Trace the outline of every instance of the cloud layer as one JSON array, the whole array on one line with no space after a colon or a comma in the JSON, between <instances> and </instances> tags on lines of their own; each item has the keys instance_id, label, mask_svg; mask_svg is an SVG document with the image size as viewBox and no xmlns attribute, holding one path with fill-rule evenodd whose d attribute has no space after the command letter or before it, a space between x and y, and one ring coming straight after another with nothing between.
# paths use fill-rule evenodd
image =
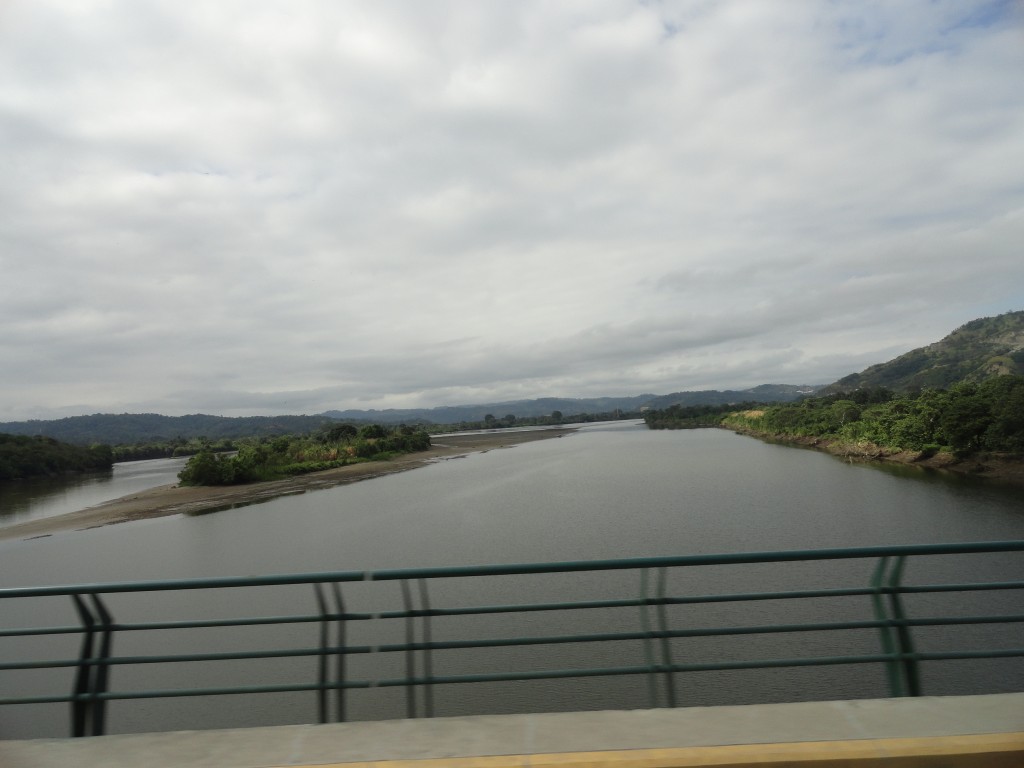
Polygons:
<instances>
[{"instance_id":1,"label":"cloud layer","mask_svg":"<svg viewBox=\"0 0 1024 768\"><path fill-rule=\"evenodd\" d=\"M544 396L587 396L828 381L938 338L969 319L1024 307L1024 16L1013 2L564 2L232 2L193 4L147 0L14 1L0 6L0 211L0 420L102 411L214 412L228 415L450 404Z\"/></svg>"}]
</instances>

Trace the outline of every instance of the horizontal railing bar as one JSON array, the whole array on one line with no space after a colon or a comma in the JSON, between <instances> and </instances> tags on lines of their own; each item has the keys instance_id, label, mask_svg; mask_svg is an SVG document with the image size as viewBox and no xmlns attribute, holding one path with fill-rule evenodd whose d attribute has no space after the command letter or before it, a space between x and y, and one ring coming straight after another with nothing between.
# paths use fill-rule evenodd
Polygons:
<instances>
[{"instance_id":1,"label":"horizontal railing bar","mask_svg":"<svg viewBox=\"0 0 1024 768\"><path fill-rule=\"evenodd\" d=\"M13 698L4 698L0 699L0 706L11 705L26 705L56 703L65 703L73 701L76 698L72 695L54 695L52 696L40 696Z\"/></svg>"},{"instance_id":2,"label":"horizontal railing bar","mask_svg":"<svg viewBox=\"0 0 1024 768\"><path fill-rule=\"evenodd\" d=\"M913 654L908 654L907 657L922 661L963 660L979 660L1001 658L1011 658L1024 656L1024 648L1010 648L1008 649L998 649L982 651L978 650L972 651L924 652L920 652Z\"/></svg>"},{"instance_id":3,"label":"horizontal railing bar","mask_svg":"<svg viewBox=\"0 0 1024 768\"><path fill-rule=\"evenodd\" d=\"M372 613L344 614L329 613L327 614L261 617L214 620L205 620L141 623L117 623L109 625L110 631L172 630L198 628L214 628L240 626L284 625L289 624L314 623L322 621L351 620L361 621L376 618ZM82 633L83 629L81 625L8 630L0 630L0 637L35 636Z\"/></svg>"},{"instance_id":4,"label":"horizontal railing bar","mask_svg":"<svg viewBox=\"0 0 1024 768\"><path fill-rule=\"evenodd\" d=\"M429 643L409 643L380 645L375 650L382 652L390 652L434 650L455 650L469 648L510 647L600 642L624 642L651 639L677 639L695 637L718 637L763 634L778 634L802 632L847 631L861 629L873 629L900 624L916 626L935 626L966 623L957 621L907 622L866 620L858 622L742 627L722 629L701 629L619 633L601 633L582 635L569 635L446 641L436 641ZM991 621L971 623L1003 623L1024 622L1024 616Z\"/></svg>"},{"instance_id":5,"label":"horizontal railing bar","mask_svg":"<svg viewBox=\"0 0 1024 768\"><path fill-rule=\"evenodd\" d=\"M962 652L958 653L908 654L876 654L860 656L799 658L795 659L776 659L753 661L714 662L694 664L680 664L609 668L557 670L544 670L532 672L483 674L456 676L436 676L403 680L381 680L376 685L380 687L472 682L492 682L638 674L646 674L652 671L661 672L681 672L724 671L769 668L845 665L868 663L881 663L894 660L917 659L922 661L980 659L995 658L984 652ZM1024 648L999 651L998 658L1024 657Z\"/></svg>"},{"instance_id":6,"label":"horizontal railing bar","mask_svg":"<svg viewBox=\"0 0 1024 768\"><path fill-rule=\"evenodd\" d=\"M897 588L885 587L881 591L888 592L915 593L931 593L1000 590L1024 589L1024 581L1015 581L1011 582L990 582L959 584L911 585L902 585Z\"/></svg>"},{"instance_id":7,"label":"horizontal railing bar","mask_svg":"<svg viewBox=\"0 0 1024 768\"><path fill-rule=\"evenodd\" d=\"M428 679L423 678L384 680L377 682L378 687L390 687L439 683L494 682L528 680L644 674L655 672L719 671L781 667L816 666L887 662L899 658L899 655L872 654L863 656L845 657L822 657L798 659L764 660L756 662L737 661L733 662L712 662L700 664L683 664L582 669L556 670L541 670L526 672L492 673L454 676L433 676Z\"/></svg>"},{"instance_id":8,"label":"horizontal railing bar","mask_svg":"<svg viewBox=\"0 0 1024 768\"><path fill-rule=\"evenodd\" d=\"M682 598L631 598L597 601L584 601L564 603L509 604L452 608L433 608L429 610L391 611L379 614L380 618L394 619L423 616L455 616L481 614L535 612L561 610L613 608L668 604L684 604L706 602L723 602L768 599L857 596L875 594L878 590L867 587L764 593L743 593L732 595L711 595Z\"/></svg>"},{"instance_id":9,"label":"horizontal railing bar","mask_svg":"<svg viewBox=\"0 0 1024 768\"><path fill-rule=\"evenodd\" d=\"M323 572L317 573L282 574L258 577L227 577L134 582L114 582L33 587L0 588L0 599L5 598L121 593L267 586L282 586L304 584L363 581L368 579L368 574L361 572Z\"/></svg>"},{"instance_id":10,"label":"horizontal railing bar","mask_svg":"<svg viewBox=\"0 0 1024 768\"><path fill-rule=\"evenodd\" d=\"M849 548L677 556L605 560L515 564L384 570L368 573L369 579L374 581L399 579L532 574L583 571L712 565L744 564L902 556L1005 552L1024 550L1024 541L991 541L987 542L913 545L896 545Z\"/></svg>"},{"instance_id":11,"label":"horizontal railing bar","mask_svg":"<svg viewBox=\"0 0 1024 768\"><path fill-rule=\"evenodd\" d=\"M245 693L269 693L327 689L336 688L402 687L414 685L517 681L642 674L648 674L652 668L645 666L557 670L543 670L528 672L489 673L455 676L434 676L427 678L384 679L373 683L361 681L340 685L300 685L258 686L212 689L189 689L125 692L109 692L88 696L42 697L23 699L0 700L0 704L18 704L68 702L78 700L110 700L240 694ZM799 666L887 662L894 657L886 655L871 655L859 657L823 657L814 659L768 660L758 666ZM751 662L722 662L710 664L673 665L669 667L655 665L655 671L705 671L750 668Z\"/></svg>"},{"instance_id":12,"label":"horizontal railing bar","mask_svg":"<svg viewBox=\"0 0 1024 768\"><path fill-rule=\"evenodd\" d=\"M962 585L925 585L918 587L858 587L747 593L701 595L684 597L642 598L630 598L614 600L527 604L508 604L406 611L399 610L383 612L377 617L384 619L398 619L412 617L460 616L464 615L593 609L666 605L681 605L724 602L747 602L751 601L843 597L913 591L917 593L959 591L970 591L1024 588L1024 582L995 582L991 583L973 583Z\"/></svg>"},{"instance_id":13,"label":"horizontal railing bar","mask_svg":"<svg viewBox=\"0 0 1024 768\"><path fill-rule=\"evenodd\" d=\"M473 606L454 608L432 608L428 610L399 610L379 613L379 619L396 619L421 616L453 616L535 612L578 609L592 609L630 607L635 607L646 604L646 600L635 598L593 601L580 601L567 603L503 604L488 606Z\"/></svg>"},{"instance_id":14,"label":"horizontal railing bar","mask_svg":"<svg viewBox=\"0 0 1024 768\"><path fill-rule=\"evenodd\" d=\"M139 699L175 698L212 695L228 695L270 693L280 693L346 689L367 689L377 685L369 681L347 681L343 683L313 684L285 684L261 686L244 686L228 688L174 689L147 691L108 692L93 694L15 698L0 699L0 705L63 703L79 701L101 701Z\"/></svg>"},{"instance_id":15,"label":"horizontal railing bar","mask_svg":"<svg viewBox=\"0 0 1024 768\"><path fill-rule=\"evenodd\" d=\"M363 613L325 614L166 622L113 624L109 629L119 631L134 631L269 625L342 620L364 621L375 619L395 619L430 616L435 617L584 609L599 609L661 605L679 605L721 602L736 602L854 596L896 592L907 593L1024 589L1024 581L958 584L948 584L870 588L841 588L818 590L799 590L780 592L744 593L655 598L635 598L611 600L529 604L511 604L405 611L387 611L379 614ZM81 625L64 626L0 630L0 637L35 636L82 633Z\"/></svg>"},{"instance_id":16,"label":"horizontal railing bar","mask_svg":"<svg viewBox=\"0 0 1024 768\"><path fill-rule=\"evenodd\" d=\"M264 693L274 693L380 687L400 687L417 685L517 681L645 674L653 669L647 666L624 667L554 670L542 670L526 672L488 673L454 676L433 676L426 678L387 679L378 681L349 681L344 683L249 686L230 688L180 689L150 691L110 692L80 696L27 697L23 698L0 699L0 705L55 703L83 700L114 700ZM1024 657L1024 648L990 651L901 654L874 654L859 656L844 656L716 662L662 665L654 665L653 670L659 672L685 672L720 671L875 663L913 659L921 661L960 660Z\"/></svg>"},{"instance_id":17,"label":"horizontal railing bar","mask_svg":"<svg viewBox=\"0 0 1024 768\"><path fill-rule=\"evenodd\" d=\"M728 636L806 632L843 631L862 629L875 629L888 626L912 626L916 627L1005 623L1024 623L1024 615L1004 615L1006 616L876 620L782 625L764 625L740 627L640 631L624 633L600 633L580 635L567 635L444 641L421 643L386 644L375 647L379 652L395 652L411 650L447 650L482 647L501 647L617 641L631 641L648 639Z\"/></svg>"},{"instance_id":18,"label":"horizontal railing bar","mask_svg":"<svg viewBox=\"0 0 1024 768\"><path fill-rule=\"evenodd\" d=\"M490 606L481 606L386 611L377 616L383 619L397 619L413 617L433 617L504 613L519 613L561 610L591 609L667 605L682 605L727 602L746 602L762 600L774 600L860 596L912 591L904 587L895 588L884 586L879 588L865 587L841 588L818 590L800 590L780 592L721 594L691 596L687 597L633 598L616 600L529 604L505 604ZM950 591L970 591L989 588L982 584L973 584L965 588L944 589L925 587L911 590L915 592ZM997 583L992 589L1024 588L1024 582L1016 583Z\"/></svg>"},{"instance_id":19,"label":"horizontal railing bar","mask_svg":"<svg viewBox=\"0 0 1024 768\"><path fill-rule=\"evenodd\" d=\"M722 671L773 668L844 665L885 662L913 658L924 661L993 658L983 652L964 652L957 654L881 654L847 657L817 657L813 658L764 660L755 662L719 662L696 664L681 664L612 668L557 670L547 670L519 673L501 673L455 676L433 676L428 679L418 678L406 680L383 680L376 684L380 687L473 682L490 682L642 674L652 672L685 672ZM1000 658L1024 656L1024 648L1007 650L998 654Z\"/></svg>"},{"instance_id":20,"label":"horizontal railing bar","mask_svg":"<svg viewBox=\"0 0 1024 768\"><path fill-rule=\"evenodd\" d=\"M213 661L245 660L318 656L336 654L365 654L373 652L376 648L372 646L338 646L322 648L276 649L257 651L217 652L197 654L138 656L80 659L67 659L30 662L0 663L0 670L15 670L99 666L119 666L137 664L168 663L185 663Z\"/></svg>"},{"instance_id":21,"label":"horizontal railing bar","mask_svg":"<svg viewBox=\"0 0 1024 768\"><path fill-rule=\"evenodd\" d=\"M117 657L102 659L68 659L33 662L0 663L0 671L107 665L111 666L156 663L190 663L194 662L318 656L336 654L357 654L434 650L450 650L470 648L505 647L601 642L623 642L656 638L721 637L760 634L777 634L805 632L845 631L893 626L920 627L1024 622L1024 615L999 615L995 616L877 620L778 625L761 625L736 627L641 631L624 633L603 633L466 640L389 644L373 646L334 646L322 648L281 649L197 654Z\"/></svg>"},{"instance_id":22,"label":"horizontal railing bar","mask_svg":"<svg viewBox=\"0 0 1024 768\"><path fill-rule=\"evenodd\" d=\"M876 546L868 547L656 557L607 560L465 566L383 570L371 572L329 572L275 575L258 577L228 577L140 582L117 582L35 587L1 588L0 598L29 597L245 587L364 581L383 581L401 579L514 575L712 565L726 565L926 555L943 555L1024 551L1024 540L963 543Z\"/></svg>"},{"instance_id":23,"label":"horizontal railing bar","mask_svg":"<svg viewBox=\"0 0 1024 768\"><path fill-rule=\"evenodd\" d=\"M326 613L326 614L262 617L226 619L220 620L207 620L119 624L110 625L112 629L124 631L173 630L178 629L273 625L287 624L316 623L322 621L351 620L357 621L370 620L374 618L374 614L368 613L348 614Z\"/></svg>"}]
</instances>

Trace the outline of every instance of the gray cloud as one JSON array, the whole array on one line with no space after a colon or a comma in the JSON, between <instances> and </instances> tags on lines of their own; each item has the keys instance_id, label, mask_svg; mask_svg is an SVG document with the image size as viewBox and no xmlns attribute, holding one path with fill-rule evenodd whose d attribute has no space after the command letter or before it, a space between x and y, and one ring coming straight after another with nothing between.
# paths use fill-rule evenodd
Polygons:
<instances>
[{"instance_id":1,"label":"gray cloud","mask_svg":"<svg viewBox=\"0 0 1024 768\"><path fill-rule=\"evenodd\" d=\"M1017 82L1024 60L1024 18L1012 2L760 3L389 3L221 3L196 7L154 0L90 3L20 0L0 7L0 117L4 170L0 177L0 420L99 411L255 413L443 404L549 395L577 396L828 381L940 337L968 319L1024 306L1024 184L1024 101Z\"/></svg>"}]
</instances>

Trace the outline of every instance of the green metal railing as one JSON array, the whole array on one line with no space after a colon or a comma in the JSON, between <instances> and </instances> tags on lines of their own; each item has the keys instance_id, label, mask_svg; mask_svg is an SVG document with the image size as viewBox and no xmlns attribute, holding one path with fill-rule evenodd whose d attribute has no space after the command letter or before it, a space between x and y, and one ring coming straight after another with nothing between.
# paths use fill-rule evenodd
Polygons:
<instances>
[{"instance_id":1,"label":"green metal railing","mask_svg":"<svg viewBox=\"0 0 1024 768\"><path fill-rule=\"evenodd\" d=\"M434 686L451 684L633 675L647 675L651 706L658 706L658 680L668 706L677 706L676 675L703 671L869 664L884 665L891 696L921 696L921 662L1022 657L1024 648L961 648L924 652L915 649L915 630L926 627L1021 623L1024 619L1024 604L1018 612L994 615L909 617L907 596L1024 589L1024 580L904 585L903 576L908 558L1024 552L1024 541L918 545L440 568L294 574L247 578L196 579L0 589L0 601L70 597L80 624L0 628L0 639L81 635L78 657L0 662L0 672L67 668L72 674L68 693L0 697L0 705L71 704L71 733L76 736L103 734L108 702L115 700L290 692L314 692L320 721L346 720L346 692L356 689L405 687L407 717L434 716ZM314 613L125 623L116 621L108 605L111 594L267 588L288 585L311 585L316 607ZM430 585L439 580L634 570L640 575L637 596L568 601L439 606L431 598ZM669 595L668 574L674 569L857 559L874 565L866 585L695 595ZM145 690L109 690L111 669L133 665L300 658L316 659L316 680L279 684ZM447 674L435 674L434 652L595 643L639 641L643 659L621 666ZM673 657L673 640L859 630L878 631L879 653L760 659L739 659L683 663ZM315 625L315 645L271 649L119 656L113 654L113 638L121 633L193 630L220 627L268 627L276 625ZM507 637L435 639L434 621L441 618L574 612L599 609L636 609L639 613L635 630ZM852 597L867 598L870 609L854 620L706 627L673 627L669 607ZM367 582L397 583L400 607L370 611L348 611L343 593ZM404 676L350 676L348 657L395 653L404 658ZM398 620L405 625L401 642L373 644L349 642L349 627Z\"/></svg>"}]
</instances>

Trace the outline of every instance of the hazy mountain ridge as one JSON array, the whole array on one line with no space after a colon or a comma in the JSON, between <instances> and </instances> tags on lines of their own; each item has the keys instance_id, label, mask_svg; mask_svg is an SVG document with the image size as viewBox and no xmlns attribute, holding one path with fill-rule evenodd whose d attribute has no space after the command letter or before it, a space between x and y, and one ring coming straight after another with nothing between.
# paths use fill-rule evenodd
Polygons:
<instances>
[{"instance_id":1,"label":"hazy mountain ridge","mask_svg":"<svg viewBox=\"0 0 1024 768\"><path fill-rule=\"evenodd\" d=\"M520 418L548 416L557 411L567 416L584 413L593 414L632 413L648 408L658 410L672 406L721 405L746 402L790 402L808 395L881 387L898 391L923 388L946 388L960 381L980 381L1001 374L1024 374L1024 310L970 321L939 341L845 377L827 386L767 384L743 390L710 390L595 398L544 398L469 405L414 409L331 410L317 415L287 415L263 417L225 417L202 414L174 417L157 414L97 414L59 419L0 423L0 433L23 435L43 435L71 443L84 444L98 443L127 444L164 441L178 437L215 439L309 433L325 424L338 421L425 424L454 424L483 421L488 414L500 419L510 415Z\"/></svg>"},{"instance_id":2,"label":"hazy mountain ridge","mask_svg":"<svg viewBox=\"0 0 1024 768\"><path fill-rule=\"evenodd\" d=\"M689 406L698 405L726 405L745 402L789 402L815 393L821 389L823 385L801 385L766 384L744 390L724 390L683 391L656 397L644 404L655 410L667 408L673 405Z\"/></svg>"},{"instance_id":3,"label":"hazy mountain ridge","mask_svg":"<svg viewBox=\"0 0 1024 768\"><path fill-rule=\"evenodd\" d=\"M968 322L939 341L910 351L890 361L871 366L859 373L851 374L825 387L821 394L880 387L900 391L928 388L944 389L961 381L979 382L996 375L1011 374L1024 374L1024 311L1015 311Z\"/></svg>"},{"instance_id":4,"label":"hazy mountain ridge","mask_svg":"<svg viewBox=\"0 0 1024 768\"><path fill-rule=\"evenodd\" d=\"M481 421L489 414L499 418L512 414L517 418L547 416L558 410L567 415L582 413L605 413L618 411L637 411L657 395L644 394L636 396L589 398L582 399L550 397L526 400L417 409L358 410L354 409L326 411L323 415L338 420L369 420L386 422L419 421L441 424Z\"/></svg>"},{"instance_id":5,"label":"hazy mountain ridge","mask_svg":"<svg viewBox=\"0 0 1024 768\"><path fill-rule=\"evenodd\" d=\"M517 418L549 416L557 410L568 417L576 414L637 413L644 407L666 407L671 404L720 404L753 400L793 400L817 388L786 385L762 385L749 390L720 392L713 390L694 392L679 392L668 395L645 394L634 396L589 398L544 398L483 404L414 409L334 410L315 415L291 415L248 417L226 417L204 414L196 414L174 417L157 414L97 414L50 420L36 420L0 423L0 433L23 435L43 435L74 444L108 443L114 445L161 442L178 438L190 439L204 437L212 440L308 433L316 430L325 424L345 421L390 424L454 424L483 421L488 414L501 418L511 414Z\"/></svg>"}]
</instances>

